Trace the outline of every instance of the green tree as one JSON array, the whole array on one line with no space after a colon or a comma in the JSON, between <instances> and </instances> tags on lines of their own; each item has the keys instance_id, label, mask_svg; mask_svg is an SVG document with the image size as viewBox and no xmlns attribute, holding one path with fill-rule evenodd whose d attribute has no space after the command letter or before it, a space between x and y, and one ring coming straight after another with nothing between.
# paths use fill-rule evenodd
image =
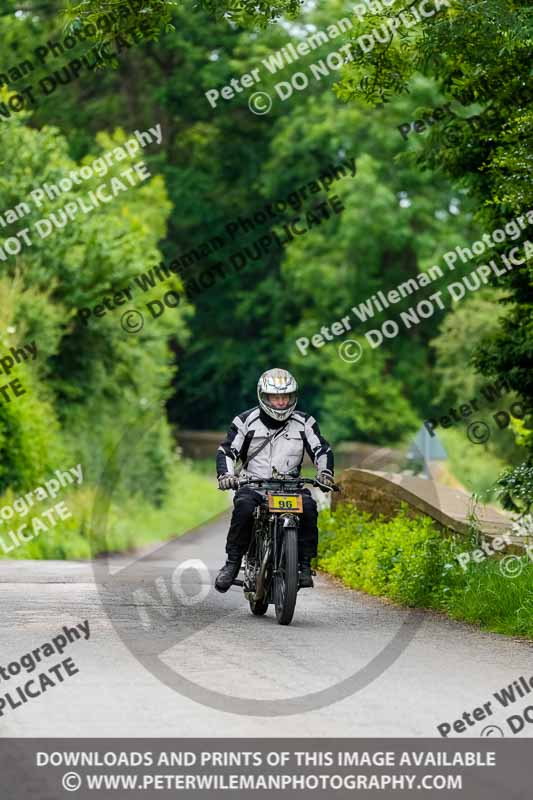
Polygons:
<instances>
[{"instance_id":1,"label":"green tree","mask_svg":"<svg viewBox=\"0 0 533 800\"><path fill-rule=\"evenodd\" d=\"M302 402L311 412L324 415L332 434L388 442L409 432L427 413L439 384L430 371L435 359L430 346L440 315L388 342L363 365L346 364L337 354L337 341L303 359L294 344L296 337L312 335L379 290L387 290L441 262L443 252L476 239L480 229L471 220L472 202L465 189L453 187L449 176L420 169L420 165L395 157L403 147L397 125L414 118L418 107L431 107L445 101L432 79L417 75L412 79L411 92L371 110L360 100L346 105L330 91L341 73L313 82L305 93L296 92L287 103L276 102L268 117L256 117L247 109L248 93L212 109L203 93L259 65L264 56L348 14L349 8L343 1L310 9L293 25L285 19L258 32L244 28L271 19L288 7L285 3L260 5L255 22L245 8L223 3L197 5L194 11L168 3L174 30L165 30L169 19L161 15L157 41L150 34L127 37L129 44L114 69L85 73L40 104L33 117L40 127L52 118L66 135L71 159L97 154L96 131L120 125L125 131L162 122L164 146L150 161L163 176L173 210L161 248L166 261L183 255L217 234L225 238L226 247L190 267L192 278L219 260L227 263L233 253L252 248L258 237L270 233L268 224L230 242L225 225L238 217L249 217L267 203L283 198L347 156L357 158L357 177L336 182L328 194L338 193L346 210L290 244L284 252L272 250L237 273L228 268L228 277L192 300L195 307L188 341L179 329L171 347L179 367L169 405L172 420L193 427L223 427L238 407L255 404L256 375L274 363L290 365L304 385ZM17 17L8 21L27 48L61 34L61 19L51 14L42 18ZM70 4L74 17L105 13L107 3ZM376 327L395 311L387 310L345 335L361 339L367 327ZM288 78L294 67L289 66L278 75L264 76L261 87L272 94L275 81ZM145 0L145 17L154 21L163 4ZM302 68L331 50L330 43L300 62ZM115 19L124 29L126 2L115 4ZM279 225L302 212L288 209ZM309 198L304 212L328 192ZM75 392L67 373L62 390ZM151 203L148 216L157 215L157 204ZM49 66L56 68L63 62L56 58ZM121 280L130 274L127 270L115 276ZM103 34L112 38L118 26Z\"/></svg>"},{"instance_id":2,"label":"green tree","mask_svg":"<svg viewBox=\"0 0 533 800\"><path fill-rule=\"evenodd\" d=\"M466 188L478 206L477 221L483 230L489 232L531 209L533 205L532 157L531 152L533 122L531 70L532 12L530 3L493 0L474 5L464 0L457 0L431 17L423 19L413 28L400 30L384 44L378 43L368 52L363 52L355 40L363 33L370 34L375 26L399 19L397 11L390 7L359 21L354 32L353 56L338 87L338 95L345 100L363 98L373 106L388 99L394 91L407 92L416 74L421 73L433 80L446 97L467 107L464 116L474 111L479 117L476 127L455 122L458 134L453 145L443 127L435 126L425 140L423 148L414 150L416 164L431 170L439 169ZM494 278L494 286L506 288L505 313L498 329L482 341L473 362L484 375L508 380L532 415L533 411L533 266L530 260L502 278Z\"/></svg>"},{"instance_id":3,"label":"green tree","mask_svg":"<svg viewBox=\"0 0 533 800\"><path fill-rule=\"evenodd\" d=\"M120 309L84 323L78 311L101 303L103 297L127 286L136 274L161 260L156 242L165 235L165 219L171 209L162 180L156 176L131 188L86 214L78 213L60 233L55 229L42 239L37 235L36 223L55 212L57 220L67 202L86 196L100 184L107 183L132 164L135 157L113 162L105 178L96 175L59 197L27 202L29 211L22 220L3 229L0 245L24 226L31 231L32 244L2 263L2 293L5 307L2 334L3 343L10 329L16 332L16 342L36 341L39 357L27 367L32 390L12 404L0 406L0 417L3 421L2 462L11 464L0 485L28 483L25 454L35 458L35 471L44 470L58 452L48 445L61 428L62 447L82 460L93 476L103 463L119 433L116 427L135 416L136 410L160 403L171 394L172 367L168 344L169 337L182 342L186 341L186 310L177 309L168 315L147 322L143 331L134 337L120 326ZM69 157L67 142L57 129L46 126L39 130L30 128L23 113L0 129L1 153L17 153L17 159L3 157L0 208L8 209L28 198L30 191L46 183L55 184L93 159L88 157L79 165ZM165 424L145 444L139 463L123 465L124 475L137 487L143 486L152 499L157 499L165 480L165 467L171 460L171 440ZM95 149L101 154L122 145L127 137L121 129L99 135ZM35 439L27 451L6 438L15 425L26 430L26 436ZM7 290L12 281L17 288L16 303ZM140 305L156 295L147 294L133 299ZM41 406L42 423L27 421L38 414Z\"/></svg>"},{"instance_id":4,"label":"green tree","mask_svg":"<svg viewBox=\"0 0 533 800\"><path fill-rule=\"evenodd\" d=\"M436 403L455 402L465 402L471 397L475 397L487 380L473 370L468 368L480 340L495 331L500 323L499 318L504 312L498 302L504 292L492 289L486 289L467 299L446 315L441 324L438 336L430 342L436 352L435 373L439 379L439 391L435 399Z\"/></svg>"}]
</instances>

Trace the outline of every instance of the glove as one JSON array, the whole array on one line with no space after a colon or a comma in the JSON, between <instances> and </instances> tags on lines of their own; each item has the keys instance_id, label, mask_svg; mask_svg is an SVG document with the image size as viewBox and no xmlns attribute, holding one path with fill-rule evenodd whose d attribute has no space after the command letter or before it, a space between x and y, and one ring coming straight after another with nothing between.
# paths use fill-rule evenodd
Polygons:
<instances>
[{"instance_id":1,"label":"glove","mask_svg":"<svg viewBox=\"0 0 533 800\"><path fill-rule=\"evenodd\" d=\"M235 476L231 474L227 473L218 477L219 490L239 489L239 479Z\"/></svg>"},{"instance_id":2,"label":"glove","mask_svg":"<svg viewBox=\"0 0 533 800\"><path fill-rule=\"evenodd\" d=\"M334 479L334 475L329 470L325 470L317 474L317 481L329 487L333 487L335 483Z\"/></svg>"}]
</instances>

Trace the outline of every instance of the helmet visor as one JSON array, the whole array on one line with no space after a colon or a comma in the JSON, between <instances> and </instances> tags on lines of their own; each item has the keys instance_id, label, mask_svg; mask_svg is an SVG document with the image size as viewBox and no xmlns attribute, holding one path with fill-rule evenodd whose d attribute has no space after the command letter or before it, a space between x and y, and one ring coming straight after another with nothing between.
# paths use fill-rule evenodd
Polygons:
<instances>
[{"instance_id":1,"label":"helmet visor","mask_svg":"<svg viewBox=\"0 0 533 800\"><path fill-rule=\"evenodd\" d=\"M265 404L274 411L283 411L289 408L296 403L297 396L295 392L284 394L272 394L262 392L262 399Z\"/></svg>"}]
</instances>

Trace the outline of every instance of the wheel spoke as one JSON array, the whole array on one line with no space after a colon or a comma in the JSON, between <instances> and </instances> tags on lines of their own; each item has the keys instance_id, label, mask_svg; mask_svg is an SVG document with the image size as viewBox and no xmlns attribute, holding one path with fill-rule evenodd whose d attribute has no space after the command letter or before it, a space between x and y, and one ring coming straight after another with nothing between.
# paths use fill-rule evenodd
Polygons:
<instances>
[{"instance_id":1,"label":"wheel spoke","mask_svg":"<svg viewBox=\"0 0 533 800\"><path fill-rule=\"evenodd\" d=\"M279 623L285 625L290 624L294 611L296 601L297 587L297 531L293 529L284 530L279 559L275 573L275 597L276 615Z\"/></svg>"},{"instance_id":2,"label":"wheel spoke","mask_svg":"<svg viewBox=\"0 0 533 800\"><path fill-rule=\"evenodd\" d=\"M286 577L287 579L285 564L285 546L283 543L279 564L276 573L276 591L278 604L281 608L284 605L286 597Z\"/></svg>"}]
</instances>

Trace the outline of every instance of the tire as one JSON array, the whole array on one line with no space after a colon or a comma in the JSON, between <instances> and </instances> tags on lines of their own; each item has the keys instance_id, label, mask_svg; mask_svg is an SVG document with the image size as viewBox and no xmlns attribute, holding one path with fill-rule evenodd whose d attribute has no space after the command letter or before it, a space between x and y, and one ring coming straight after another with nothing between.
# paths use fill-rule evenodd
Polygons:
<instances>
[{"instance_id":1,"label":"tire","mask_svg":"<svg viewBox=\"0 0 533 800\"><path fill-rule=\"evenodd\" d=\"M298 587L298 552L297 529L293 527L284 529L282 549L279 566L282 575L274 575L274 599L277 622L281 625L289 625L293 618L296 602Z\"/></svg>"},{"instance_id":2,"label":"tire","mask_svg":"<svg viewBox=\"0 0 533 800\"><path fill-rule=\"evenodd\" d=\"M249 603L252 614L256 616L261 616L265 615L268 609L269 602L268 598L270 593L268 587L266 593L261 600L250 600ZM254 559L262 563L266 554L264 547L257 554L254 550ZM267 587L269 582L270 566L267 566L266 573L264 577ZM257 586L256 584L255 590L257 590Z\"/></svg>"},{"instance_id":3,"label":"tire","mask_svg":"<svg viewBox=\"0 0 533 800\"><path fill-rule=\"evenodd\" d=\"M269 603L268 604L268 600L263 599L259 601L254 601L250 600L250 608L253 615L259 616L263 616L267 612Z\"/></svg>"}]
</instances>

